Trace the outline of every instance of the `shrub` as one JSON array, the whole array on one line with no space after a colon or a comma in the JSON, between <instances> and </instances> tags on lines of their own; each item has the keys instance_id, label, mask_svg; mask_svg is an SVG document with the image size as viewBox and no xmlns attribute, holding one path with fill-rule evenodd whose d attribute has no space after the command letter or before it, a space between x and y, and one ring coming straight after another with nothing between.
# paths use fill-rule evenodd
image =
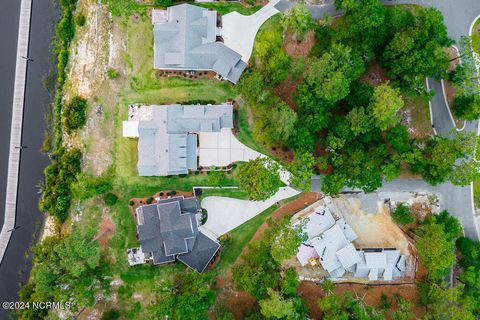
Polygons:
<instances>
[{"instance_id":1,"label":"shrub","mask_svg":"<svg viewBox=\"0 0 480 320\"><path fill-rule=\"evenodd\" d=\"M380 302L379 302L378 306L381 310L385 310L385 311L390 309L392 305L388 298L388 296L384 293L382 293L380 298Z\"/></svg>"},{"instance_id":2,"label":"shrub","mask_svg":"<svg viewBox=\"0 0 480 320\"><path fill-rule=\"evenodd\" d=\"M130 206L132 206L136 203L132 200L130 200L129 203Z\"/></svg>"},{"instance_id":3,"label":"shrub","mask_svg":"<svg viewBox=\"0 0 480 320\"><path fill-rule=\"evenodd\" d=\"M208 172L209 179L209 184L213 186L218 187L225 185L227 180L224 172L222 171L217 171L215 167L212 166L210 169L211 171Z\"/></svg>"},{"instance_id":4,"label":"shrub","mask_svg":"<svg viewBox=\"0 0 480 320\"><path fill-rule=\"evenodd\" d=\"M112 193L107 193L106 195L105 193L104 200L106 205L111 206L115 205L117 202L118 198L119 197Z\"/></svg>"},{"instance_id":5,"label":"shrub","mask_svg":"<svg viewBox=\"0 0 480 320\"><path fill-rule=\"evenodd\" d=\"M177 194L178 193L174 190L173 189L170 193L172 196Z\"/></svg>"},{"instance_id":6,"label":"shrub","mask_svg":"<svg viewBox=\"0 0 480 320\"><path fill-rule=\"evenodd\" d=\"M110 309L106 311L102 314L101 320L116 320L120 318L120 313L118 310L114 309Z\"/></svg>"},{"instance_id":7,"label":"shrub","mask_svg":"<svg viewBox=\"0 0 480 320\"><path fill-rule=\"evenodd\" d=\"M65 128L69 134L71 131L81 127L86 124L86 117L85 113L87 105L87 101L79 96L75 96L69 104L66 105L64 109L62 114Z\"/></svg>"},{"instance_id":8,"label":"shrub","mask_svg":"<svg viewBox=\"0 0 480 320\"><path fill-rule=\"evenodd\" d=\"M165 193L161 192L160 191L159 196L163 196L164 194Z\"/></svg>"},{"instance_id":9,"label":"shrub","mask_svg":"<svg viewBox=\"0 0 480 320\"><path fill-rule=\"evenodd\" d=\"M405 224L413 223L415 220L414 216L411 214L410 209L408 206L403 203L399 203L395 209L392 213L392 218L394 222L400 225L407 225Z\"/></svg>"},{"instance_id":10,"label":"shrub","mask_svg":"<svg viewBox=\"0 0 480 320\"><path fill-rule=\"evenodd\" d=\"M85 15L81 14L77 14L79 15L75 16L74 20L76 25L80 27L84 26L86 22L86 18Z\"/></svg>"},{"instance_id":11,"label":"shrub","mask_svg":"<svg viewBox=\"0 0 480 320\"><path fill-rule=\"evenodd\" d=\"M109 79L114 79L118 77L119 76L119 72L112 68L109 68L107 71L107 75Z\"/></svg>"},{"instance_id":12,"label":"shrub","mask_svg":"<svg viewBox=\"0 0 480 320\"><path fill-rule=\"evenodd\" d=\"M153 197L150 197L146 199L146 203L149 204L151 204L153 201L154 200Z\"/></svg>"},{"instance_id":13,"label":"shrub","mask_svg":"<svg viewBox=\"0 0 480 320\"><path fill-rule=\"evenodd\" d=\"M166 7L172 5L173 1L171 0L155 0L154 2L156 7L157 6Z\"/></svg>"}]
</instances>

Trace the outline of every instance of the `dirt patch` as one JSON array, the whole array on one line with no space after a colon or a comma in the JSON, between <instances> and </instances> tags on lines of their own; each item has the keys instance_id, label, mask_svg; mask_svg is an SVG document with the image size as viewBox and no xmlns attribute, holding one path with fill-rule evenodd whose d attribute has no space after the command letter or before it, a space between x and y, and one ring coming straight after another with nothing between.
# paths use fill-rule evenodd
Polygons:
<instances>
[{"instance_id":1,"label":"dirt patch","mask_svg":"<svg viewBox=\"0 0 480 320\"><path fill-rule=\"evenodd\" d=\"M375 59L370 65L367 71L360 79L360 80L365 82L373 86L378 86L390 80L387 76L385 71Z\"/></svg>"},{"instance_id":2,"label":"dirt patch","mask_svg":"<svg viewBox=\"0 0 480 320\"><path fill-rule=\"evenodd\" d=\"M292 76L290 75L287 79L283 81L277 86L274 89L275 94L283 100L290 108L296 112L297 110L297 105L294 99L295 94L297 89L297 81L293 80Z\"/></svg>"},{"instance_id":3,"label":"dirt patch","mask_svg":"<svg viewBox=\"0 0 480 320\"><path fill-rule=\"evenodd\" d=\"M99 226L99 229L97 234L95 238L99 241L100 245L103 249L107 249L108 241L115 233L116 228L114 223L110 217L105 217L102 221Z\"/></svg>"},{"instance_id":4,"label":"dirt patch","mask_svg":"<svg viewBox=\"0 0 480 320\"><path fill-rule=\"evenodd\" d=\"M256 299L246 292L240 292L235 289L234 286L231 272L227 272L225 276L216 278L216 287L218 291L217 297L218 297L214 307L210 309L210 314L209 319L216 318L214 314L216 309L223 307L230 311L234 315L235 319L242 319L247 311L251 310L257 306L257 302Z\"/></svg>"},{"instance_id":5,"label":"dirt patch","mask_svg":"<svg viewBox=\"0 0 480 320\"><path fill-rule=\"evenodd\" d=\"M419 294L415 284L408 284L393 286L387 286L383 285L377 286L373 286L358 284L344 283L346 284L337 284L335 287L335 294L342 295L350 291L355 299L361 300L368 305L373 306L377 306L379 305L382 294L386 295L392 304L392 311L396 310L397 306L395 300L396 294L415 304L413 311L417 318L418 319L422 318L426 311L423 307L418 305ZM325 295L320 285L310 281L301 281L298 291L299 295L304 298L309 308L309 313L312 318L317 319L321 319L322 313L318 307L317 302L320 299Z\"/></svg>"},{"instance_id":6,"label":"dirt patch","mask_svg":"<svg viewBox=\"0 0 480 320\"><path fill-rule=\"evenodd\" d=\"M305 58L309 56L311 50L315 44L315 31L308 31L305 35L302 41L298 41L288 32L285 34L284 39L283 48L287 54L293 57L301 57Z\"/></svg>"},{"instance_id":7,"label":"dirt patch","mask_svg":"<svg viewBox=\"0 0 480 320\"><path fill-rule=\"evenodd\" d=\"M457 66L460 62L460 59L456 59L459 57L458 52L455 48L451 47L447 48L444 48L444 50L447 54L449 57L449 61L450 59L448 70L449 72L455 70Z\"/></svg>"}]
</instances>

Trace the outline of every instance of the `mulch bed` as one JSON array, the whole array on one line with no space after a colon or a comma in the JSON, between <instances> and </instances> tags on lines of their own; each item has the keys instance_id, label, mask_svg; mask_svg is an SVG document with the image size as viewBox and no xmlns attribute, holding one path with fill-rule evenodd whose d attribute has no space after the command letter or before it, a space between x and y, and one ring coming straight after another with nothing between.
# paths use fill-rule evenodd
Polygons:
<instances>
[{"instance_id":1,"label":"mulch bed","mask_svg":"<svg viewBox=\"0 0 480 320\"><path fill-rule=\"evenodd\" d=\"M296 41L290 33L286 32L284 36L284 40L283 47L287 54L293 57L300 57L307 58L309 55L311 50L315 44L315 31L308 31L305 35L303 41Z\"/></svg>"},{"instance_id":2,"label":"mulch bed","mask_svg":"<svg viewBox=\"0 0 480 320\"><path fill-rule=\"evenodd\" d=\"M373 61L370 65L366 73L360 77L360 80L365 82L373 86L377 86L382 84L390 80L387 76L385 70L380 66L379 62L375 61Z\"/></svg>"}]
</instances>

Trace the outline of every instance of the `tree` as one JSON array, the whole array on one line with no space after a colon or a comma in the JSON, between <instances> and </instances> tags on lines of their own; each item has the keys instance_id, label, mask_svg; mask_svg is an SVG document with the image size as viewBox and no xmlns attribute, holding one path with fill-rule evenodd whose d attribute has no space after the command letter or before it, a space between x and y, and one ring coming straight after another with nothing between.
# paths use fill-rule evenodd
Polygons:
<instances>
[{"instance_id":1,"label":"tree","mask_svg":"<svg viewBox=\"0 0 480 320\"><path fill-rule=\"evenodd\" d=\"M281 290L282 294L288 296L288 297L292 297L296 296L298 287L299 285L298 275L295 270L296 269L290 268L284 271L281 283Z\"/></svg>"},{"instance_id":2,"label":"tree","mask_svg":"<svg viewBox=\"0 0 480 320\"><path fill-rule=\"evenodd\" d=\"M396 296L397 304L397 310L392 313L392 319L395 320L410 320L415 319L415 315L412 310L413 306L414 306L413 303L404 298L400 296Z\"/></svg>"},{"instance_id":3,"label":"tree","mask_svg":"<svg viewBox=\"0 0 480 320\"><path fill-rule=\"evenodd\" d=\"M454 246L452 242L447 240L447 237L441 225L437 224L426 224L419 227L417 234L419 238L416 243L419 257L421 262L429 272L429 276L433 279L440 279L447 274L449 269L455 261Z\"/></svg>"},{"instance_id":4,"label":"tree","mask_svg":"<svg viewBox=\"0 0 480 320\"><path fill-rule=\"evenodd\" d=\"M406 17L402 17L394 21L394 25L397 29L391 38L381 58L381 61L384 67L388 68L388 74L391 78L398 80L402 89L410 93L425 93L423 82L425 78L434 76L441 77L445 76L448 68L448 57L442 48L450 46L453 42L448 36L441 12L433 8L417 8L415 15L410 14Z\"/></svg>"},{"instance_id":5,"label":"tree","mask_svg":"<svg viewBox=\"0 0 480 320\"><path fill-rule=\"evenodd\" d=\"M350 125L351 125L351 129L354 135L357 136L361 134L364 134L371 130L370 126L372 125L372 120L363 107L357 107L359 108L354 108L347 114L346 118Z\"/></svg>"},{"instance_id":6,"label":"tree","mask_svg":"<svg viewBox=\"0 0 480 320\"><path fill-rule=\"evenodd\" d=\"M442 319L449 320L473 320L477 318L473 314L473 307L472 302L468 297L464 297L462 293L464 286L460 284L454 287L450 287L446 284L439 285L434 283L430 285L428 292L428 297L429 303L427 306L427 313L425 319L430 320Z\"/></svg>"},{"instance_id":7,"label":"tree","mask_svg":"<svg viewBox=\"0 0 480 320\"><path fill-rule=\"evenodd\" d=\"M258 158L241 165L239 169L237 177L241 188L246 191L250 199L255 200L265 200L274 195L282 184L279 174L279 164L268 158Z\"/></svg>"},{"instance_id":8,"label":"tree","mask_svg":"<svg viewBox=\"0 0 480 320\"><path fill-rule=\"evenodd\" d=\"M290 183L294 188L298 188L305 191L309 191L311 187L311 179L316 162L315 158L312 153L307 152L301 153L297 152L293 161L289 164L288 169L291 174Z\"/></svg>"},{"instance_id":9,"label":"tree","mask_svg":"<svg viewBox=\"0 0 480 320\"><path fill-rule=\"evenodd\" d=\"M233 267L232 272L234 283L237 289L248 292L254 297L259 300L264 298L267 292L267 288L272 288L277 287L280 277L279 267L275 260L273 260L270 251L270 246L267 240L262 241L254 241L249 244L247 253L242 255L242 262L237 264Z\"/></svg>"},{"instance_id":10,"label":"tree","mask_svg":"<svg viewBox=\"0 0 480 320\"><path fill-rule=\"evenodd\" d=\"M287 11L283 18L283 22L282 22L284 29L292 33L295 38L299 40L302 40L306 32L310 30L314 27L315 22L305 4L300 2L298 2L291 8Z\"/></svg>"},{"instance_id":11,"label":"tree","mask_svg":"<svg viewBox=\"0 0 480 320\"><path fill-rule=\"evenodd\" d=\"M325 53L320 59L315 58L310 61L309 68L305 77L305 83L313 92L316 97L329 103L334 103L348 96L350 83L361 75L365 70L364 64L360 56L349 47L339 44L334 44L331 48L329 52Z\"/></svg>"},{"instance_id":12,"label":"tree","mask_svg":"<svg viewBox=\"0 0 480 320\"><path fill-rule=\"evenodd\" d=\"M480 164L476 161L472 161L474 157L475 148L478 143L479 139L474 133L459 132L451 137L453 138L436 136L430 138L427 143L427 147L423 151L424 164L418 169L425 180L434 185L449 180L455 185L465 186L471 183L479 174Z\"/></svg>"},{"instance_id":13,"label":"tree","mask_svg":"<svg viewBox=\"0 0 480 320\"><path fill-rule=\"evenodd\" d=\"M369 110L372 116L374 125L378 127L382 131L387 129L393 126L398 122L397 113L404 105L404 101L400 95L400 91L391 87L388 82L375 88L372 102L369 107Z\"/></svg>"},{"instance_id":14,"label":"tree","mask_svg":"<svg viewBox=\"0 0 480 320\"><path fill-rule=\"evenodd\" d=\"M412 149L411 140L408 133L407 129L403 124L398 124L388 130L387 135L387 140L394 149L400 153L406 153Z\"/></svg>"},{"instance_id":15,"label":"tree","mask_svg":"<svg viewBox=\"0 0 480 320\"><path fill-rule=\"evenodd\" d=\"M269 298L259 301L260 306L262 315L267 319L295 319L296 315L294 303L291 299L284 299L281 294L274 290L270 288L267 289L268 297Z\"/></svg>"},{"instance_id":16,"label":"tree","mask_svg":"<svg viewBox=\"0 0 480 320\"><path fill-rule=\"evenodd\" d=\"M396 207L392 213L392 218L395 223L402 225L404 225L412 223L415 221L415 217L411 214L410 209L408 206L403 203L399 203Z\"/></svg>"},{"instance_id":17,"label":"tree","mask_svg":"<svg viewBox=\"0 0 480 320\"><path fill-rule=\"evenodd\" d=\"M470 95L460 94L456 95L453 103L454 111L457 116L467 120L474 120L480 118L480 95L474 94Z\"/></svg>"},{"instance_id":18,"label":"tree","mask_svg":"<svg viewBox=\"0 0 480 320\"><path fill-rule=\"evenodd\" d=\"M257 40L255 44L255 48L254 55L256 63L260 71L263 75L265 79L273 85L279 84L282 81L288 77L289 71L289 67L291 62L289 56L284 52L282 47L283 43L282 34L279 28L263 30L257 35Z\"/></svg>"},{"instance_id":19,"label":"tree","mask_svg":"<svg viewBox=\"0 0 480 320\"><path fill-rule=\"evenodd\" d=\"M86 117L85 113L87 105L87 101L81 97L75 96L64 108L62 114L65 127L68 133L85 125L86 121Z\"/></svg>"},{"instance_id":20,"label":"tree","mask_svg":"<svg viewBox=\"0 0 480 320\"><path fill-rule=\"evenodd\" d=\"M289 106L276 97L270 104L258 107L257 111L254 118L254 134L257 140L270 147L279 143L288 141L288 140L294 132L297 121L297 115Z\"/></svg>"},{"instance_id":21,"label":"tree","mask_svg":"<svg viewBox=\"0 0 480 320\"><path fill-rule=\"evenodd\" d=\"M211 284L212 276L208 274L198 274L188 269L187 271L177 274L172 281L164 285L160 297L155 304L150 307L153 318L160 319L170 318L175 319L199 319L207 318L207 312L213 304L215 300L215 292L212 288Z\"/></svg>"},{"instance_id":22,"label":"tree","mask_svg":"<svg viewBox=\"0 0 480 320\"><path fill-rule=\"evenodd\" d=\"M339 42L345 43L358 50L363 54L371 56L375 49L383 46L385 39L385 9L381 4L379 0L335 0L335 4L336 8L345 10L345 18L339 21L335 34Z\"/></svg>"},{"instance_id":23,"label":"tree","mask_svg":"<svg viewBox=\"0 0 480 320\"><path fill-rule=\"evenodd\" d=\"M283 219L276 225L271 246L271 254L273 259L280 265L284 260L290 259L297 251L302 242L308 239L307 235L302 232L302 225L292 226L290 220L286 218L287 219Z\"/></svg>"}]
</instances>

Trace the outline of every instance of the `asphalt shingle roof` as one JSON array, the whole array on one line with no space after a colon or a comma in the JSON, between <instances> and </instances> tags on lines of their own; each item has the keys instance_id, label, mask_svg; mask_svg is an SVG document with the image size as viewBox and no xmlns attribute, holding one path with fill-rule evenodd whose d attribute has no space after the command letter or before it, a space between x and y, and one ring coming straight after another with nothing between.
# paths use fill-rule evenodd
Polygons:
<instances>
[{"instance_id":1,"label":"asphalt shingle roof","mask_svg":"<svg viewBox=\"0 0 480 320\"><path fill-rule=\"evenodd\" d=\"M219 74L233 83L237 82L246 65L241 59L241 55L222 43L216 41L216 30L217 12L212 10L207 9L188 4L181 4L167 8L167 21L161 21L158 23L154 23L154 67L158 69L203 70L212 70Z\"/></svg>"},{"instance_id":2,"label":"asphalt shingle roof","mask_svg":"<svg viewBox=\"0 0 480 320\"><path fill-rule=\"evenodd\" d=\"M199 272L203 271L219 248L219 244L199 231L196 218L196 214L200 208L196 197L185 198L180 196L167 199L159 200L156 204L147 205L137 208L138 232L138 238L143 252L149 252L152 256L154 264L158 264L172 262L177 258L191 268Z\"/></svg>"}]
</instances>

